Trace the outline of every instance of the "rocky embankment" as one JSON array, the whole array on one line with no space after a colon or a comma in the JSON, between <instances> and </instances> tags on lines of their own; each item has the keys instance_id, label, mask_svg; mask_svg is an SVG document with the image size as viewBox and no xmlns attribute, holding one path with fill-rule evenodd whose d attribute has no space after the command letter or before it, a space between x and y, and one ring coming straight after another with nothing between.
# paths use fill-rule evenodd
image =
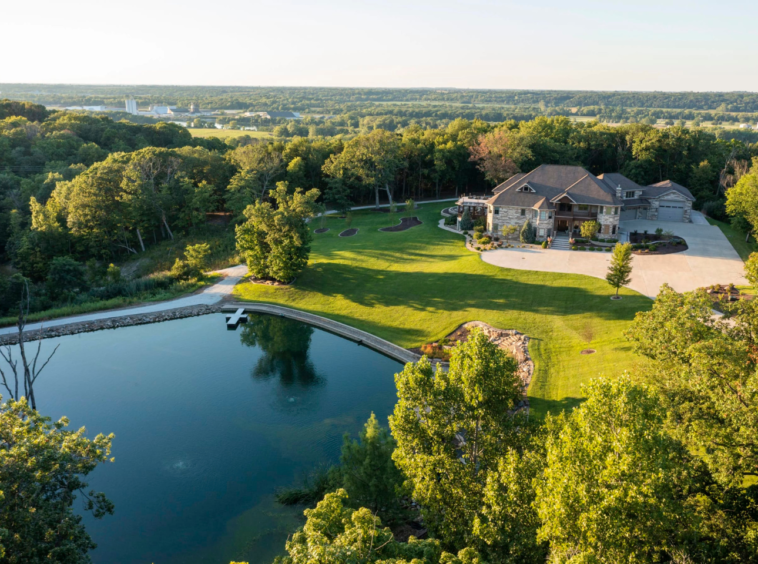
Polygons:
<instances>
[{"instance_id":1,"label":"rocky embankment","mask_svg":"<svg viewBox=\"0 0 758 564\"><path fill-rule=\"evenodd\" d=\"M41 338L50 338L81 333L139 325L147 324L190 317L198 316L221 311L221 304L215 305L198 305L136 315L128 315L48 327L24 332L24 342L31 341ZM0 336L0 346L17 344L19 339L18 332Z\"/></svg>"},{"instance_id":2,"label":"rocky embankment","mask_svg":"<svg viewBox=\"0 0 758 564\"><path fill-rule=\"evenodd\" d=\"M528 349L529 337L515 330L505 330L499 329L480 321L473 321L464 324L448 336L454 339L463 337L474 328L479 328L489 337L490 341L496 344L500 348L512 355L518 363L517 373L521 381L524 398L518 407L528 407L527 391L532 379L534 371L534 364Z\"/></svg>"}]
</instances>

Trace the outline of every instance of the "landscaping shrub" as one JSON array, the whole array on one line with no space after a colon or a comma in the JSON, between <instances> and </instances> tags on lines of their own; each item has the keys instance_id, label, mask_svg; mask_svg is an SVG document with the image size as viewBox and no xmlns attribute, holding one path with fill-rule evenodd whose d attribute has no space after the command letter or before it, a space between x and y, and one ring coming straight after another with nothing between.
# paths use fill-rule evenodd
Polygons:
<instances>
[{"instance_id":1,"label":"landscaping shrub","mask_svg":"<svg viewBox=\"0 0 758 564\"><path fill-rule=\"evenodd\" d=\"M484 217L478 217L474 222L475 229L476 228L482 227L481 228L483 231L486 225L486 221Z\"/></svg>"},{"instance_id":2,"label":"landscaping shrub","mask_svg":"<svg viewBox=\"0 0 758 564\"><path fill-rule=\"evenodd\" d=\"M474 223L471 218L471 217L469 212L467 208L462 215L460 225L460 229L465 232L466 232L474 228Z\"/></svg>"},{"instance_id":3,"label":"landscaping shrub","mask_svg":"<svg viewBox=\"0 0 758 564\"><path fill-rule=\"evenodd\" d=\"M530 221L528 219L523 226L520 233L520 241L523 243L533 243L535 239L535 230Z\"/></svg>"},{"instance_id":4,"label":"landscaping shrub","mask_svg":"<svg viewBox=\"0 0 758 564\"><path fill-rule=\"evenodd\" d=\"M612 248L611 247L607 247L606 249L605 247L605 252L611 252L612 250Z\"/></svg>"},{"instance_id":5,"label":"landscaping shrub","mask_svg":"<svg viewBox=\"0 0 758 564\"><path fill-rule=\"evenodd\" d=\"M448 226L452 226L456 225L457 219L455 216L449 216L451 217L446 217L444 220L444 225Z\"/></svg>"},{"instance_id":6,"label":"landscaping shrub","mask_svg":"<svg viewBox=\"0 0 758 564\"><path fill-rule=\"evenodd\" d=\"M479 239L479 243L482 245L487 245L491 243L491 241L490 237L486 236L484 236Z\"/></svg>"},{"instance_id":7,"label":"landscaping shrub","mask_svg":"<svg viewBox=\"0 0 758 564\"><path fill-rule=\"evenodd\" d=\"M721 221L727 221L728 217L726 212L725 203L723 200L715 200L713 201L705 202L701 209L702 213L714 219Z\"/></svg>"},{"instance_id":8,"label":"landscaping shrub","mask_svg":"<svg viewBox=\"0 0 758 564\"><path fill-rule=\"evenodd\" d=\"M543 249L546 249L548 245L547 241L543 241L541 245Z\"/></svg>"},{"instance_id":9,"label":"landscaping shrub","mask_svg":"<svg viewBox=\"0 0 758 564\"><path fill-rule=\"evenodd\" d=\"M570 248L575 251L577 250L577 246L575 245L574 245Z\"/></svg>"}]
</instances>

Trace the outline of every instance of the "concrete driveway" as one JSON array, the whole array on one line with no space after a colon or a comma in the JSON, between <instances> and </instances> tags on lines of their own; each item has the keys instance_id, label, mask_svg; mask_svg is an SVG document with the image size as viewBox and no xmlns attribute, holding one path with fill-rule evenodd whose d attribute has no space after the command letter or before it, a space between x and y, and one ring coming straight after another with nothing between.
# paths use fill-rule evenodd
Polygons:
<instances>
[{"instance_id":1,"label":"concrete driveway","mask_svg":"<svg viewBox=\"0 0 758 564\"><path fill-rule=\"evenodd\" d=\"M684 238L689 246L688 250L680 253L653 256L635 255L633 261L633 270L630 288L652 298L656 296L662 283L667 283L679 293L718 283L743 285L748 283L744 277L744 263L718 227L698 224L634 220L620 223L622 237L634 230L653 232L659 227ZM611 253L570 251L534 248L530 249L509 249L484 252L481 257L485 262L501 267L528 270L582 274L604 279L609 265Z\"/></svg>"}]
</instances>

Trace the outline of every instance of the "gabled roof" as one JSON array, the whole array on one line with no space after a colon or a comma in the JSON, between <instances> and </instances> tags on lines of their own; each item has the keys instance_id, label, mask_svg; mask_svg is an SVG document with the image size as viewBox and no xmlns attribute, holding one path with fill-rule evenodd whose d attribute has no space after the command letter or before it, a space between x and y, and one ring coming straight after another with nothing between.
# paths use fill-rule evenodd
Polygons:
<instances>
[{"instance_id":1,"label":"gabled roof","mask_svg":"<svg viewBox=\"0 0 758 564\"><path fill-rule=\"evenodd\" d=\"M658 198L671 191L675 191L692 201L696 200L695 199L687 188L669 180L666 180L661 182L648 186L643 194L644 197L649 198Z\"/></svg>"},{"instance_id":2,"label":"gabled roof","mask_svg":"<svg viewBox=\"0 0 758 564\"><path fill-rule=\"evenodd\" d=\"M502 206L527 207L534 207L538 205L546 205L548 210L556 207L551 203L556 201L565 195L577 204L600 205L620 205L620 201L616 198L614 190L582 167L561 165L542 165L527 174L518 174L495 188L493 197L488 200L488 204ZM534 193L516 191L526 183L536 192ZM541 204L544 198L546 204Z\"/></svg>"},{"instance_id":3,"label":"gabled roof","mask_svg":"<svg viewBox=\"0 0 758 564\"><path fill-rule=\"evenodd\" d=\"M644 188L630 179L619 173L604 173L597 176L601 180L607 185L614 190L620 185L623 191L644 190Z\"/></svg>"}]
</instances>

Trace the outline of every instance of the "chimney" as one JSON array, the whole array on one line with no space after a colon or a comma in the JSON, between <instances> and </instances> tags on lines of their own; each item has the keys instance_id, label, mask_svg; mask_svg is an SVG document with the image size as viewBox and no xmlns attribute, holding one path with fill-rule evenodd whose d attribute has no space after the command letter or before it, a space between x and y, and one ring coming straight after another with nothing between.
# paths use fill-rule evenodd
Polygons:
<instances>
[{"instance_id":1,"label":"chimney","mask_svg":"<svg viewBox=\"0 0 758 564\"><path fill-rule=\"evenodd\" d=\"M618 199L622 199L622 188L620 184L618 184L616 188L616 195Z\"/></svg>"}]
</instances>

